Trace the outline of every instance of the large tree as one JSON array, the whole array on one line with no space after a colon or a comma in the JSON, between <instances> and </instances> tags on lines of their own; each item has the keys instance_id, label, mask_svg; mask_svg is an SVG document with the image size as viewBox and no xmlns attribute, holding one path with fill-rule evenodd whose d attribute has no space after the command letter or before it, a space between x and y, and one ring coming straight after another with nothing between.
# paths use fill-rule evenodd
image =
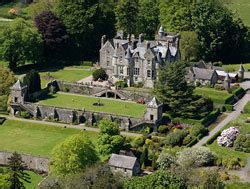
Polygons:
<instances>
[{"instance_id":1,"label":"large tree","mask_svg":"<svg viewBox=\"0 0 250 189\"><path fill-rule=\"evenodd\" d=\"M159 25L159 1L157 0L140 0L139 3L139 11L137 29L137 33L144 33L146 39L154 39Z\"/></svg>"},{"instance_id":2,"label":"large tree","mask_svg":"<svg viewBox=\"0 0 250 189\"><path fill-rule=\"evenodd\" d=\"M22 159L21 155L15 152L14 152L10 158L8 158L8 166L7 164L9 171L10 176L9 178L11 185L10 189L19 189L24 188L24 186L23 182L27 182L30 183L30 177L28 173L24 172L26 166L22 160Z\"/></svg>"},{"instance_id":3,"label":"large tree","mask_svg":"<svg viewBox=\"0 0 250 189\"><path fill-rule=\"evenodd\" d=\"M66 175L75 174L84 171L84 169L88 166L95 164L99 159L99 158L95 149L92 143L88 138L87 135L81 134L77 135L75 135L67 139L61 144L57 146L53 149L51 161L51 171L55 173L56 175L60 175L64 176Z\"/></svg>"},{"instance_id":4,"label":"large tree","mask_svg":"<svg viewBox=\"0 0 250 189\"><path fill-rule=\"evenodd\" d=\"M16 19L7 26L9 27L5 27L1 35L0 36L0 49L1 55L3 59L9 62L9 68L14 69L19 65L22 65L26 63L24 62L29 62L36 63L39 61L42 50L42 40L40 35L37 31L29 22L24 20L25 19Z\"/></svg>"},{"instance_id":5,"label":"large tree","mask_svg":"<svg viewBox=\"0 0 250 189\"><path fill-rule=\"evenodd\" d=\"M222 61L228 63L232 63L239 62L243 59L242 53L244 49L245 40L247 32L247 28L243 24L241 20L235 15L230 12L220 1L216 0L205 0L207 1L202 1L197 4L193 14L193 21L194 29L198 36L199 44L199 57L204 59L208 61Z\"/></svg>"},{"instance_id":6,"label":"large tree","mask_svg":"<svg viewBox=\"0 0 250 189\"><path fill-rule=\"evenodd\" d=\"M101 36L105 34L108 37L113 37L115 34L115 18L113 8L114 10L114 3L110 0L95 0L91 1L85 0L80 1L56 1L55 6L55 12L64 23L67 29L67 31L73 40L74 48L72 48L72 52L74 56L72 59L78 60L94 58L99 54Z\"/></svg>"},{"instance_id":7,"label":"large tree","mask_svg":"<svg viewBox=\"0 0 250 189\"><path fill-rule=\"evenodd\" d=\"M8 95L10 91L10 87L15 83L15 78L13 73L7 69L3 68L0 67L0 96L3 95Z\"/></svg>"},{"instance_id":8,"label":"large tree","mask_svg":"<svg viewBox=\"0 0 250 189\"><path fill-rule=\"evenodd\" d=\"M161 67L159 74L158 80L156 83L154 91L159 100L161 100L169 110L169 113L174 117L195 118L199 119L203 117L209 113L213 109L212 102L209 100L205 99L200 96L194 95L194 87L190 84L187 83L186 78L186 69L184 64L180 62L174 62Z\"/></svg>"},{"instance_id":9,"label":"large tree","mask_svg":"<svg viewBox=\"0 0 250 189\"><path fill-rule=\"evenodd\" d=\"M43 38L44 46L43 56L46 61L46 62L51 61L55 61L55 62L64 60L66 58L67 46L69 41L69 37L66 31L66 27L65 26L62 22L53 12L49 11L45 11L35 17L35 23L38 30L41 34Z\"/></svg>"},{"instance_id":10,"label":"large tree","mask_svg":"<svg viewBox=\"0 0 250 189\"><path fill-rule=\"evenodd\" d=\"M98 142L98 146L99 152L103 155L109 155L112 153L118 153L119 151L123 146L125 141L124 137L120 135L119 127L118 127L117 123L105 119L101 121L100 122L98 126L100 130L100 135L97 142Z\"/></svg>"},{"instance_id":11,"label":"large tree","mask_svg":"<svg viewBox=\"0 0 250 189\"><path fill-rule=\"evenodd\" d=\"M40 91L41 89L41 81L39 72L35 71L36 70L31 70L31 71L27 73L23 79L24 85L25 83L28 87L28 89L29 93L33 93L37 91Z\"/></svg>"},{"instance_id":12,"label":"large tree","mask_svg":"<svg viewBox=\"0 0 250 189\"><path fill-rule=\"evenodd\" d=\"M118 30L122 30L127 34L136 34L136 29L138 17L139 8L139 4L138 0L122 0L118 1L115 11L116 17L117 23L116 21L116 26Z\"/></svg>"}]
</instances>

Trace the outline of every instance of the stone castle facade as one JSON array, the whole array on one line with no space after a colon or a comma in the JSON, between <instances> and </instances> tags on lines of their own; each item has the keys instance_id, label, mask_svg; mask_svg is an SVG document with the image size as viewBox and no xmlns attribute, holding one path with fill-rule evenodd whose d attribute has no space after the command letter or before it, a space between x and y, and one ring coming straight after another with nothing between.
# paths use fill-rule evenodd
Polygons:
<instances>
[{"instance_id":1,"label":"stone castle facade","mask_svg":"<svg viewBox=\"0 0 250 189\"><path fill-rule=\"evenodd\" d=\"M137 40L133 37L126 39L122 35L118 36L113 39L109 40L106 39L106 36L103 36L101 41L100 58L100 65L106 72L113 83L120 80L125 80L129 86L135 84L142 83L144 87L152 88L157 77L158 70L159 70L161 65L167 63L177 61L180 59L180 52L179 48L180 34L175 34L165 33L164 28L161 26L154 40L150 41L145 41L142 33Z\"/></svg>"}]
</instances>

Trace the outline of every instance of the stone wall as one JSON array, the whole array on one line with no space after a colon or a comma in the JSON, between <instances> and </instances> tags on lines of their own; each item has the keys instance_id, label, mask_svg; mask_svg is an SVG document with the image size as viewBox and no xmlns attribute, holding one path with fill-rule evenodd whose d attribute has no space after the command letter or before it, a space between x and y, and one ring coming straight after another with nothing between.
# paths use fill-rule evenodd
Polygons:
<instances>
[{"instance_id":1,"label":"stone wall","mask_svg":"<svg viewBox=\"0 0 250 189\"><path fill-rule=\"evenodd\" d=\"M49 170L49 159L47 158L39 157L28 155L23 155L22 153L22 159L25 163L28 169L47 173ZM8 159L12 154L13 153L5 152L0 152L0 165L7 165L8 163Z\"/></svg>"}]
</instances>

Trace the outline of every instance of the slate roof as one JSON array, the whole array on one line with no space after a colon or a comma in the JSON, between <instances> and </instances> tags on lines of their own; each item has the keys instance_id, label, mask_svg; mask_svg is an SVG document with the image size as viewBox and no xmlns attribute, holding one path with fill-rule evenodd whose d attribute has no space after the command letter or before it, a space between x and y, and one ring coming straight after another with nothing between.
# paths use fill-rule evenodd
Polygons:
<instances>
[{"instance_id":1,"label":"slate roof","mask_svg":"<svg viewBox=\"0 0 250 189\"><path fill-rule=\"evenodd\" d=\"M198 79L206 80L210 80L212 77L215 71L210 69L204 69L196 67L193 67L192 70L193 73L195 78Z\"/></svg>"},{"instance_id":2,"label":"slate roof","mask_svg":"<svg viewBox=\"0 0 250 189\"><path fill-rule=\"evenodd\" d=\"M216 71L216 72L219 76L226 77L228 74L230 78L234 78L238 75L235 73L226 73L225 71L217 70Z\"/></svg>"},{"instance_id":3,"label":"slate roof","mask_svg":"<svg viewBox=\"0 0 250 189\"><path fill-rule=\"evenodd\" d=\"M147 105L147 107L152 107L156 108L162 104L162 103L157 100L155 96Z\"/></svg>"},{"instance_id":4,"label":"slate roof","mask_svg":"<svg viewBox=\"0 0 250 189\"><path fill-rule=\"evenodd\" d=\"M11 89L20 90L23 88L23 85L21 81L19 79L11 88Z\"/></svg>"},{"instance_id":5,"label":"slate roof","mask_svg":"<svg viewBox=\"0 0 250 189\"><path fill-rule=\"evenodd\" d=\"M115 154L111 154L111 156L108 163L111 166L118 167L120 168L133 169L134 165L135 166L137 158L135 157L128 156Z\"/></svg>"}]
</instances>

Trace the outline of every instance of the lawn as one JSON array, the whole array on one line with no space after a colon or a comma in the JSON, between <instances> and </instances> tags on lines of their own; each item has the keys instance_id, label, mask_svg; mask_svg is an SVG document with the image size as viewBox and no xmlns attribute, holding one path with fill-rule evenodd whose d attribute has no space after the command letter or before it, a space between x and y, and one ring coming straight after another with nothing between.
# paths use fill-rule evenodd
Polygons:
<instances>
[{"instance_id":1,"label":"lawn","mask_svg":"<svg viewBox=\"0 0 250 189\"><path fill-rule=\"evenodd\" d=\"M25 181L24 185L26 189L36 189L38 184L43 180L43 177L42 176L31 171L26 171L30 176L31 180L30 178L31 183L26 183Z\"/></svg>"},{"instance_id":2,"label":"lawn","mask_svg":"<svg viewBox=\"0 0 250 189\"><path fill-rule=\"evenodd\" d=\"M250 102L248 102L244 108L244 113L246 113L250 114Z\"/></svg>"},{"instance_id":3,"label":"lawn","mask_svg":"<svg viewBox=\"0 0 250 189\"><path fill-rule=\"evenodd\" d=\"M9 2L11 3L1 4L0 7L0 17L5 18L12 18L14 17L7 12L12 8L16 8L17 7L17 3L15 2Z\"/></svg>"},{"instance_id":4,"label":"lawn","mask_svg":"<svg viewBox=\"0 0 250 189\"><path fill-rule=\"evenodd\" d=\"M98 102L98 98L94 97L79 95L60 93L58 93L45 100L39 101L39 104L55 106L59 107L63 107L79 109L84 109L92 111L111 113L116 114L123 115L140 118L143 117L145 110L145 105L134 103L135 102L125 101L112 99L112 100L101 98L99 98L100 102L104 104L104 106L93 106L93 102L94 103Z\"/></svg>"},{"instance_id":5,"label":"lawn","mask_svg":"<svg viewBox=\"0 0 250 189\"><path fill-rule=\"evenodd\" d=\"M62 80L70 82L76 82L91 75L93 71L89 69L76 69L64 68L64 69L53 71L46 71L40 72L41 78L41 83L42 87L45 87L48 82L52 80L59 79L57 80Z\"/></svg>"},{"instance_id":6,"label":"lawn","mask_svg":"<svg viewBox=\"0 0 250 189\"><path fill-rule=\"evenodd\" d=\"M224 104L226 99L230 97L233 94L229 94L226 90L219 90L212 88L202 87L198 87L195 89L195 93L204 97L210 98L214 103L219 104Z\"/></svg>"},{"instance_id":7,"label":"lawn","mask_svg":"<svg viewBox=\"0 0 250 189\"><path fill-rule=\"evenodd\" d=\"M7 151L12 152L16 151L22 153L34 155L38 155L46 157L49 157L52 150L56 145L64 141L68 137L75 134L78 134L80 131L77 129L64 128L41 124L25 122L22 121L6 120L3 125L0 125L0 151ZM91 139L96 139L98 134L95 132L85 131ZM92 141L95 142L95 140Z\"/></svg>"},{"instance_id":8,"label":"lawn","mask_svg":"<svg viewBox=\"0 0 250 189\"><path fill-rule=\"evenodd\" d=\"M248 0L233 0L229 1L227 0L223 0L226 2L230 2L227 5L231 10L236 11L239 16L243 21L244 24L250 27L250 1Z\"/></svg>"},{"instance_id":9,"label":"lawn","mask_svg":"<svg viewBox=\"0 0 250 189\"><path fill-rule=\"evenodd\" d=\"M231 64L227 65L223 65L224 70L227 72L237 72L239 70L240 66L240 64ZM243 66L245 70L245 71L250 70L250 63L244 63Z\"/></svg>"}]
</instances>

